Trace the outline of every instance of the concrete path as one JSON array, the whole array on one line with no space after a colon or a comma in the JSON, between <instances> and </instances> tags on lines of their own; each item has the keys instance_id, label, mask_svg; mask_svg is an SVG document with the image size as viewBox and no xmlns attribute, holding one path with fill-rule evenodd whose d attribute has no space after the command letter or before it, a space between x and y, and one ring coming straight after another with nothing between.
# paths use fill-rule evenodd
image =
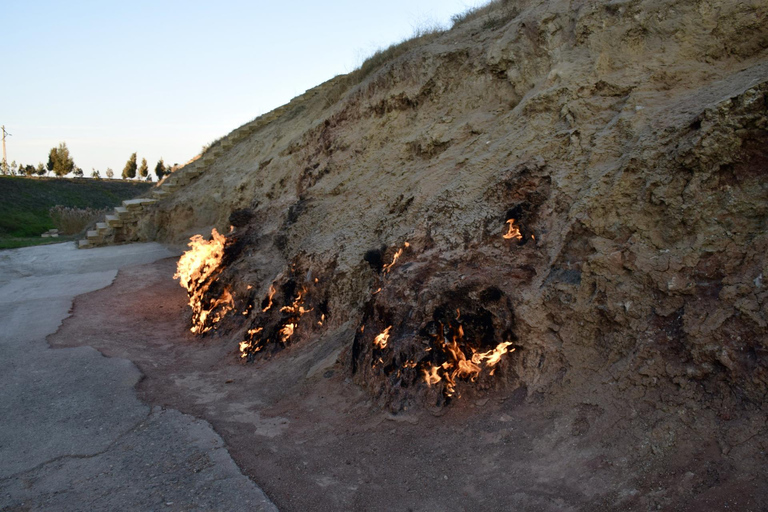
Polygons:
<instances>
[{"instance_id":1,"label":"concrete path","mask_svg":"<svg viewBox=\"0 0 768 512\"><path fill-rule=\"evenodd\" d=\"M60 244L0 252L0 511L56 510L61 511L152 511L161 510L270 511L277 510L257 486L240 472L218 436L208 423L169 409L152 408L137 399L134 387L142 375L129 360L106 358L92 348L50 349L45 337L54 332L69 313L74 296L109 286L121 267L147 263L174 255L159 244L139 244L78 251L73 244Z\"/></svg>"}]
</instances>

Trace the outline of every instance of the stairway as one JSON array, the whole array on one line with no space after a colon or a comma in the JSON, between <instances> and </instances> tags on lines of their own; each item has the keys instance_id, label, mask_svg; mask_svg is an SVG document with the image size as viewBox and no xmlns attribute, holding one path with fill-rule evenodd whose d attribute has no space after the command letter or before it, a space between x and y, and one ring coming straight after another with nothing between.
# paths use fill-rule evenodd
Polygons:
<instances>
[{"instance_id":1,"label":"stairway","mask_svg":"<svg viewBox=\"0 0 768 512\"><path fill-rule=\"evenodd\" d=\"M116 207L111 214L106 215L104 221L96 224L96 229L87 231L86 238L78 241L78 248L84 249L121 243L133 242L138 240L136 233L140 218L157 203L171 196L174 192L190 183L204 173L224 151L231 149L234 145L251 135L260 127L259 119L239 128L215 143L199 158L165 177L151 190L150 197L144 197L123 201L121 206Z\"/></svg>"}]
</instances>

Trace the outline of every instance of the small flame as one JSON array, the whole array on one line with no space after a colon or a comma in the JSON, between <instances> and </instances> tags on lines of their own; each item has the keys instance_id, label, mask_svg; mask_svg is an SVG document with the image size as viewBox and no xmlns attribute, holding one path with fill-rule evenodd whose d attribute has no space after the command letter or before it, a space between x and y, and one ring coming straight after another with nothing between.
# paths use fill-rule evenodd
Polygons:
<instances>
[{"instance_id":1,"label":"small flame","mask_svg":"<svg viewBox=\"0 0 768 512\"><path fill-rule=\"evenodd\" d=\"M284 343L292 336L298 324L291 323L287 323L280 331L281 337L281 341Z\"/></svg>"},{"instance_id":2,"label":"small flame","mask_svg":"<svg viewBox=\"0 0 768 512\"><path fill-rule=\"evenodd\" d=\"M441 367L437 365L436 367L432 367L428 370L424 368L423 372L427 385L430 386L438 384L442 380L438 372Z\"/></svg>"},{"instance_id":3,"label":"small flame","mask_svg":"<svg viewBox=\"0 0 768 512\"><path fill-rule=\"evenodd\" d=\"M498 364L504 354L514 352L516 349L508 350L508 347L513 344L510 342L503 342L492 350L481 354L473 354L473 361L479 364L481 362L485 361L485 363L488 367L492 367Z\"/></svg>"},{"instance_id":4,"label":"small flame","mask_svg":"<svg viewBox=\"0 0 768 512\"><path fill-rule=\"evenodd\" d=\"M391 263L383 266L383 270L387 273L390 272L391 268L395 265L398 260L402 255L404 249L410 247L410 244L406 241L403 248L398 249L394 255L393 254L393 259Z\"/></svg>"},{"instance_id":5,"label":"small flame","mask_svg":"<svg viewBox=\"0 0 768 512\"><path fill-rule=\"evenodd\" d=\"M276 290L273 283L272 285L271 283L269 290L267 300L268 301L267 306L266 306L262 309L262 313L267 311L272 307L273 303L273 297L276 292Z\"/></svg>"},{"instance_id":6,"label":"small flame","mask_svg":"<svg viewBox=\"0 0 768 512\"><path fill-rule=\"evenodd\" d=\"M376 336L374 340L374 344L377 348L381 349L385 349L388 343L389 337L392 326L388 326L383 332Z\"/></svg>"},{"instance_id":7,"label":"small flame","mask_svg":"<svg viewBox=\"0 0 768 512\"><path fill-rule=\"evenodd\" d=\"M313 310L313 309L306 310L303 306L303 300L302 296L305 291L306 290L302 290L291 305L282 307L279 311L295 314L302 315Z\"/></svg>"},{"instance_id":8,"label":"small flame","mask_svg":"<svg viewBox=\"0 0 768 512\"><path fill-rule=\"evenodd\" d=\"M509 225L508 228L508 232L502 236L505 239L512 240L510 239L522 240L522 235L519 229L515 224L515 219L510 219L505 222Z\"/></svg>"}]
</instances>

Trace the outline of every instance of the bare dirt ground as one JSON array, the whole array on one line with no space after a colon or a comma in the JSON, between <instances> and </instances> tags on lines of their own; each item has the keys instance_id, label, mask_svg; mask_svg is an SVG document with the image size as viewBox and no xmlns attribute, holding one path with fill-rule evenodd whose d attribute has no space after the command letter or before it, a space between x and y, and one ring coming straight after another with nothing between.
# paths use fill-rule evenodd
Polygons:
<instances>
[{"instance_id":1,"label":"bare dirt ground","mask_svg":"<svg viewBox=\"0 0 768 512\"><path fill-rule=\"evenodd\" d=\"M430 510L767 510L765 451L759 448L760 436L723 444L722 424L756 416L733 411L728 419L714 418L707 410L693 411L683 406L669 411L660 422L656 399L650 395L627 404L626 396L608 384L571 393L528 396L526 388L494 390L483 398L465 397L442 409L417 408L394 416L373 405L368 394L348 379L347 372L336 361L338 347L352 336L347 328L336 329L335 338L295 345L268 360L247 364L238 360L237 340L223 332L199 338L188 332L186 294L172 279L176 259L165 259L150 265L122 270L111 287L78 297L72 315L49 341L54 346L68 346L70 339L97 349L107 356L131 359L146 376L138 385L140 397L154 405L170 407L209 421L225 441L235 462L263 489L280 510ZM699 423L714 433L702 436Z\"/></svg>"}]
</instances>

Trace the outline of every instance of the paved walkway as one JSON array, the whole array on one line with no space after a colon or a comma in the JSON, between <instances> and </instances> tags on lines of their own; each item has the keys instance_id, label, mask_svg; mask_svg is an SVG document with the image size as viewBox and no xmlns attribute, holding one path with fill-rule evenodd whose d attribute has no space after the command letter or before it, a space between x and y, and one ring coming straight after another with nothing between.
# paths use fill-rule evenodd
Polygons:
<instances>
[{"instance_id":1,"label":"paved walkway","mask_svg":"<svg viewBox=\"0 0 768 512\"><path fill-rule=\"evenodd\" d=\"M278 510L252 481L243 475L228 454L221 439L206 422L170 409L153 408L137 400L134 386L142 375L129 360L104 357L91 347L50 349L45 336L55 332L70 310L74 296L109 286L121 267L147 263L174 255L159 244L139 244L78 251L73 244L59 244L0 252L0 511L56 510L61 511L157 511L161 510L272 511Z\"/></svg>"}]
</instances>

